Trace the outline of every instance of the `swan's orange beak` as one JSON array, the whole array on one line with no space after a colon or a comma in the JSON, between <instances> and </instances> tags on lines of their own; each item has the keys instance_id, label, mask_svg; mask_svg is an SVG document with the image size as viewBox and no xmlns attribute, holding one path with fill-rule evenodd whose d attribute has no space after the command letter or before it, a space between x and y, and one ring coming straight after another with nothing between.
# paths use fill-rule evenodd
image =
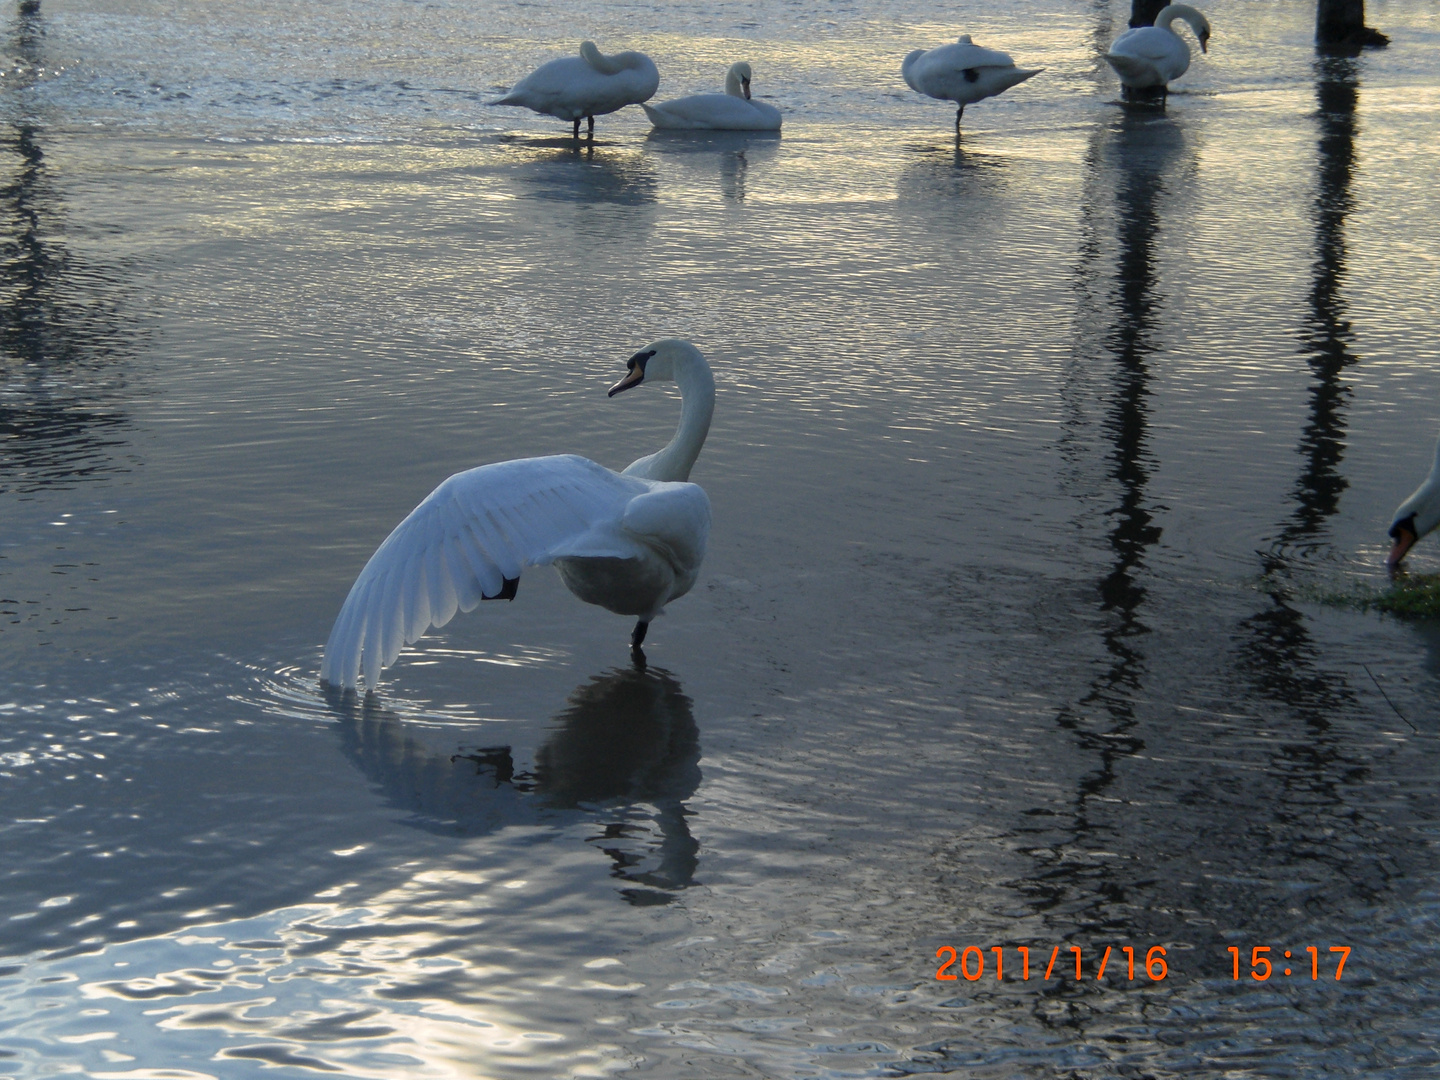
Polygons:
<instances>
[{"instance_id":1,"label":"swan's orange beak","mask_svg":"<svg viewBox=\"0 0 1440 1080\"><path fill-rule=\"evenodd\" d=\"M1395 541L1391 551L1387 557L1386 564L1389 569L1395 569L1418 539L1416 532L1404 522L1397 524L1390 532Z\"/></svg>"},{"instance_id":2,"label":"swan's orange beak","mask_svg":"<svg viewBox=\"0 0 1440 1080\"><path fill-rule=\"evenodd\" d=\"M626 376L609 388L607 396L612 397L621 392L641 383L644 378L644 365L632 362L630 369Z\"/></svg>"}]
</instances>

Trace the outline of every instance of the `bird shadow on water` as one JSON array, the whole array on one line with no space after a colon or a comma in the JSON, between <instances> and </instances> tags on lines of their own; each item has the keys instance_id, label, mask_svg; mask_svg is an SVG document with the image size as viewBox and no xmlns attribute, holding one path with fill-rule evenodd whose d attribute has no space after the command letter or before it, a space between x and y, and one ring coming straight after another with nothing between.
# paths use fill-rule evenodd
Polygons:
<instances>
[{"instance_id":1,"label":"bird shadow on water","mask_svg":"<svg viewBox=\"0 0 1440 1080\"><path fill-rule=\"evenodd\" d=\"M375 695L326 689L327 703L338 724L343 751L391 805L408 813L401 823L437 834L480 836L513 825L561 825L592 821L599 832L586 838L612 861L611 876L625 883L619 893L634 906L670 903L677 891L695 883L699 845L689 832L687 800L698 788L701 779L699 734L689 699L674 676L637 658L632 665L599 674L577 687L551 722L529 768L519 766L510 746L455 745L454 752L439 751Z\"/></svg>"}]
</instances>

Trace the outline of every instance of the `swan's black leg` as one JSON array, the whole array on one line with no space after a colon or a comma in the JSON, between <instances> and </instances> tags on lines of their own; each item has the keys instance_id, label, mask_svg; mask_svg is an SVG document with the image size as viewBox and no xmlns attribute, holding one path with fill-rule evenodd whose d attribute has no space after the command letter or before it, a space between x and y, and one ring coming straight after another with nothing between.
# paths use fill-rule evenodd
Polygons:
<instances>
[{"instance_id":1,"label":"swan's black leg","mask_svg":"<svg viewBox=\"0 0 1440 1080\"><path fill-rule=\"evenodd\" d=\"M963 104L958 106L955 124L955 128L957 139L960 137L961 129L961 119L963 115Z\"/></svg>"},{"instance_id":2,"label":"swan's black leg","mask_svg":"<svg viewBox=\"0 0 1440 1080\"><path fill-rule=\"evenodd\" d=\"M632 649L639 649L645 639L649 624L648 621L640 620L637 623L632 634L631 643Z\"/></svg>"},{"instance_id":3,"label":"swan's black leg","mask_svg":"<svg viewBox=\"0 0 1440 1080\"><path fill-rule=\"evenodd\" d=\"M580 134L580 119L578 116L573 122L573 138L578 141Z\"/></svg>"},{"instance_id":4,"label":"swan's black leg","mask_svg":"<svg viewBox=\"0 0 1440 1080\"><path fill-rule=\"evenodd\" d=\"M595 122L593 115L587 117L588 128L587 133L589 139L593 142Z\"/></svg>"}]
</instances>

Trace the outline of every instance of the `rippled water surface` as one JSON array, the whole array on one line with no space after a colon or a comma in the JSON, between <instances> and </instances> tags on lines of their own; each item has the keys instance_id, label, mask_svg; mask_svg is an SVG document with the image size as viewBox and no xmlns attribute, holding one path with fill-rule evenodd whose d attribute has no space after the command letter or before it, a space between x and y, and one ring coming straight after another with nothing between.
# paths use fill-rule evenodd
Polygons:
<instances>
[{"instance_id":1,"label":"rippled water surface","mask_svg":"<svg viewBox=\"0 0 1440 1080\"><path fill-rule=\"evenodd\" d=\"M718 1077L1421 1077L1440 1068L1440 803L1440 628L1322 601L1382 586L1388 515L1429 469L1440 412L1440 190L1433 181L1440 16L1423 2L1370 3L1393 46L1355 58L1316 58L1308 3L1206 5L1216 33L1162 110L1124 108L1101 53L1129 16L1121 2L655 4L594 0L575 5L330 0L309 4L45 1L0 32L0 1077ZM634 349L666 334L695 339L717 370L716 422L696 470L716 519L700 584L652 628L645 668L627 658L628 621L576 602L549 570L528 572L513 605L490 605L424 638L369 697L325 695L319 651L351 580L392 525L449 472L503 458L573 451L618 468L667 439L678 404L663 388L604 398ZM665 97L717 88L730 61L751 60L757 93L786 111L783 136L652 137L638 109L600 118L594 146L572 144L565 123L481 102L583 37L653 55ZM950 108L905 88L898 59L966 31L1045 73L968 111L958 147ZM947 944L979 978L935 979ZM1269 946L1274 975L1251 978L1252 949ZM1416 571L1440 570L1433 539L1411 558Z\"/></svg>"}]
</instances>

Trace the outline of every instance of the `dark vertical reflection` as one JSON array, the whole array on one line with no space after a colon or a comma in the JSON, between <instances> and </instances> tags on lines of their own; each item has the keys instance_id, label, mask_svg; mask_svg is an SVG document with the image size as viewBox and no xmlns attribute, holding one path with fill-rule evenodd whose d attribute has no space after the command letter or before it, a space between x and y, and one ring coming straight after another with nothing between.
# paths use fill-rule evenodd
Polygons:
<instances>
[{"instance_id":1,"label":"dark vertical reflection","mask_svg":"<svg viewBox=\"0 0 1440 1080\"><path fill-rule=\"evenodd\" d=\"M1355 162L1355 110L1359 91L1355 60L1323 56L1316 61L1319 130L1316 191L1314 203L1315 248L1303 353L1311 372L1307 417L1297 449L1303 464L1291 495L1296 508L1277 536L1277 549L1267 557L1267 570L1280 569L1287 549L1298 548L1301 555L1323 541L1325 523L1336 511L1348 483L1340 471L1345 449L1346 425L1345 411L1351 394L1344 372L1357 361L1350 348L1354 336L1343 306L1342 290L1347 275L1344 224L1353 202L1350 191Z\"/></svg>"},{"instance_id":2,"label":"dark vertical reflection","mask_svg":"<svg viewBox=\"0 0 1440 1080\"><path fill-rule=\"evenodd\" d=\"M1318 108L1317 182L1313 208L1315 244L1302 353L1311 372L1306 418L1296 447L1301 469L1290 495L1294 507L1261 560L1270 586L1265 607L1242 623L1240 665L1263 697L1283 705L1305 724L1303 737L1283 741L1269 765L1275 783L1277 822L1287 830L1286 862L1302 856L1320 861L1364 897L1385 885L1385 869L1349 854L1340 855L1318 840L1330 815L1347 813L1343 786L1366 780L1369 769L1346 750L1344 737L1332 731L1331 715L1356 698L1343 673L1323 668L1304 613L1292 605L1287 582L1290 560L1304 560L1328 547L1327 522L1336 512L1348 482L1340 470L1346 447L1346 409L1351 393L1344 373L1357 359L1350 347L1354 337L1342 303L1346 274L1345 219L1352 206L1358 84L1355 60L1322 56L1315 61Z\"/></svg>"},{"instance_id":3,"label":"dark vertical reflection","mask_svg":"<svg viewBox=\"0 0 1440 1080\"><path fill-rule=\"evenodd\" d=\"M21 8L10 47L18 62L14 75L0 91L0 228L0 491L27 492L126 468L115 456L125 418L113 399L126 381L118 362L129 350L130 332L113 295L115 276L76 260L56 237L64 207L49 176L40 122L29 109L29 96L43 64L44 29L37 6Z\"/></svg>"},{"instance_id":4,"label":"dark vertical reflection","mask_svg":"<svg viewBox=\"0 0 1440 1080\"><path fill-rule=\"evenodd\" d=\"M454 754L438 752L410 731L401 717L380 705L376 697L337 696L333 702L346 754L372 779L391 805L407 812L406 823L434 832L475 836L552 814L579 811L600 830L589 839L612 860L612 875L628 884L620 892L633 905L668 903L674 890L692 885L698 865L698 842L691 836L685 802L699 788L700 743L690 700L670 673L638 664L596 676L573 691L536 753L533 771L517 770L510 746L464 749Z\"/></svg>"},{"instance_id":5,"label":"dark vertical reflection","mask_svg":"<svg viewBox=\"0 0 1440 1080\"><path fill-rule=\"evenodd\" d=\"M1062 454L1080 472L1099 432L1103 445L1107 566L1095 584L1095 602L1105 658L1085 693L1061 709L1056 719L1094 766L1079 780L1071 821L1047 823L1045 843L1033 849L1040 871L1019 886L1039 912L1064 911L1071 933L1124 928L1105 912L1124 897L1106 862L1074 854L1106 843L1101 835L1111 827L1092 817L1092 808L1114 782L1118 763L1142 749L1135 710L1147 675L1144 567L1148 550L1161 539L1145 493L1155 463L1149 445L1150 357L1158 347L1154 326L1161 301L1157 260L1168 169L1185 144L1182 131L1168 119L1127 111L1096 133L1087 156L1087 180L1077 278L1077 353L1066 391ZM1113 221L1114 244L1106 234Z\"/></svg>"},{"instance_id":6,"label":"dark vertical reflection","mask_svg":"<svg viewBox=\"0 0 1440 1080\"><path fill-rule=\"evenodd\" d=\"M1294 507L1261 560L1270 585L1268 606L1243 624L1250 635L1243 651L1251 671L1268 697L1310 707L1310 723L1325 727L1324 712L1350 696L1340 677L1319 675L1303 614L1291 605L1286 582L1291 560L1309 557L1327 546L1326 523L1336 512L1348 483L1340 469L1345 453L1346 407L1352 393L1344 375L1357 358L1351 351L1352 331L1344 312L1342 290L1346 275L1345 219L1353 203L1350 191L1355 162L1355 112L1358 96L1356 61L1341 57L1320 57L1316 61L1318 111L1317 182L1313 208L1315 247L1302 352L1311 373L1306 416L1297 447L1301 470L1290 494Z\"/></svg>"}]
</instances>

